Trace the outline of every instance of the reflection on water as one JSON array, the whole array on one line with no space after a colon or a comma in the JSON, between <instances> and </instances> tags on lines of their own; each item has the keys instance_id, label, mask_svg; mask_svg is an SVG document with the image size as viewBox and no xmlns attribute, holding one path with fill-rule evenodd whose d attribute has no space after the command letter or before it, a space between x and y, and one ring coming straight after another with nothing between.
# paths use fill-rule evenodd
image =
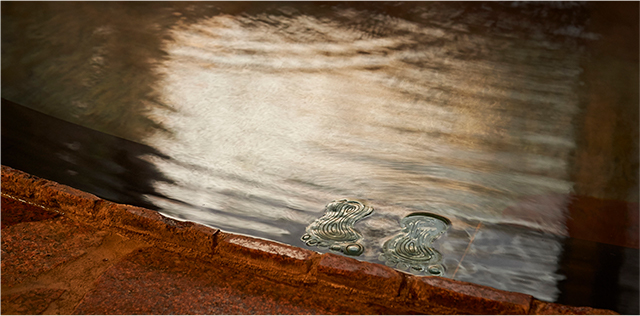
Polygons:
<instances>
[{"instance_id":1,"label":"reflection on water","mask_svg":"<svg viewBox=\"0 0 640 316\"><path fill-rule=\"evenodd\" d=\"M300 246L305 227L323 215L323 205L339 198L358 199L377 211L353 226L363 234L361 259L377 262L385 241L402 234L401 220L414 212L429 212L451 219L451 228L433 244L442 256L445 276L534 295L540 299L553 301L559 296L558 282L565 277L556 271L563 250L562 239L569 234L566 222L570 194L576 189L573 166L584 105L584 61L588 56L587 44L602 37L588 30L589 6L583 3L324 3L241 3L107 3L49 4L37 7L27 4L2 4L2 97L69 121L151 146L163 155L141 154L137 157L172 181L152 180L153 191L143 197L165 215ZM488 262L482 254L494 254ZM516 224L518 229L504 228Z\"/></svg>"},{"instance_id":2,"label":"reflection on water","mask_svg":"<svg viewBox=\"0 0 640 316\"><path fill-rule=\"evenodd\" d=\"M172 182L161 174L158 169L141 158L147 156L167 157L151 147L105 134L57 119L2 99L2 164L71 186L78 189L92 193L109 200L155 209L159 209L143 196L150 195L157 195L153 187L154 182Z\"/></svg>"},{"instance_id":3,"label":"reflection on water","mask_svg":"<svg viewBox=\"0 0 640 316\"><path fill-rule=\"evenodd\" d=\"M160 26L156 17L150 16L142 6L120 3L47 2L20 5L2 4L2 55L5 60L2 64L2 96L8 99L71 122L128 139L139 141L152 132L165 129L146 114L155 107L167 107L154 89L160 79L155 67L167 57L161 44L167 29ZM165 19L164 24L172 22Z\"/></svg>"},{"instance_id":4,"label":"reflection on water","mask_svg":"<svg viewBox=\"0 0 640 316\"><path fill-rule=\"evenodd\" d=\"M177 25L166 48L170 59L163 65L165 102L178 110L176 115L155 111L167 127L180 132L170 138L155 134L148 142L171 152L176 161L157 162L165 173L186 182L178 186L158 186L159 190L190 204L240 213L263 212L262 216L306 222L311 218L294 210L311 210L340 194L421 210L488 221L509 221L562 234L562 207L539 209L537 218L523 223L519 218L504 218L498 214L518 197L557 192L568 193L572 184L568 181L567 158L574 146L571 120L579 105L575 87L579 82L578 53L548 41L529 41L493 37L434 27L434 17L424 18L425 24L381 15L371 21L369 12L347 9L334 11L333 18L291 14L289 7L283 13L246 16L218 15L195 24ZM460 52L473 43L473 56ZM273 235L286 234L282 229L273 229ZM371 33L370 28L384 30L384 34ZM293 210L274 210L284 204ZM237 195L248 195L238 202ZM211 223L220 221L212 215ZM542 68L536 60L544 60Z\"/></svg>"}]
</instances>

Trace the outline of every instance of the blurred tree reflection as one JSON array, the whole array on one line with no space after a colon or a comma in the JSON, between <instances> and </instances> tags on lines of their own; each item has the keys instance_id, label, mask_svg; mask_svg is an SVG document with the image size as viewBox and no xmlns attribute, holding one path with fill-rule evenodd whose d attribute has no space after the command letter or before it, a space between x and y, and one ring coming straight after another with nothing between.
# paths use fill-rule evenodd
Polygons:
<instances>
[{"instance_id":1,"label":"blurred tree reflection","mask_svg":"<svg viewBox=\"0 0 640 316\"><path fill-rule=\"evenodd\" d=\"M149 113L155 107L167 107L160 99L157 86L161 76L156 67L167 55L161 47L169 26L177 17L166 6L154 4L154 6L126 3L51 2L36 3L3 2L2 7L2 97L71 122L131 140L141 141L151 132L164 129Z\"/></svg>"}]
</instances>

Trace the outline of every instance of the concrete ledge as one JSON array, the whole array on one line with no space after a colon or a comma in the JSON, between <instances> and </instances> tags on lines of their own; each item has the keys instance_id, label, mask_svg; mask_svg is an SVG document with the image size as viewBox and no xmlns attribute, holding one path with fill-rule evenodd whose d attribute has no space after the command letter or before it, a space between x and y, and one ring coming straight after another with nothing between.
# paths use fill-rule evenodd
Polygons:
<instances>
[{"instance_id":1,"label":"concrete ledge","mask_svg":"<svg viewBox=\"0 0 640 316\"><path fill-rule=\"evenodd\" d=\"M360 303L364 307L381 306L430 314L617 314L613 311L581 307L574 307L538 301L529 295L503 291L484 286L438 277L419 277L400 272L383 265L360 261L335 254L323 254L271 241L221 232L217 229L190 222L181 222L167 218L154 211L138 207L105 201L93 195L7 167L2 165L2 193L21 200L61 213L69 219L105 229L115 230L142 239L147 243L170 246L181 251L194 252L199 259L233 269L252 272L255 276L265 277L281 284L293 285L303 291L333 297L348 294L349 300Z\"/></svg>"}]
</instances>

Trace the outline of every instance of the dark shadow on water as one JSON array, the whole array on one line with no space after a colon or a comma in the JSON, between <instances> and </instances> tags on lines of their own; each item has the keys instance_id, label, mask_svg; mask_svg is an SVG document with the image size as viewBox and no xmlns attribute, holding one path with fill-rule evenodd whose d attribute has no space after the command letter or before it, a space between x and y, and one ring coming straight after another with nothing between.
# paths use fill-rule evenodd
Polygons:
<instances>
[{"instance_id":1,"label":"dark shadow on water","mask_svg":"<svg viewBox=\"0 0 640 316\"><path fill-rule=\"evenodd\" d=\"M639 150L638 145L639 91L638 40L639 6L637 2L593 2L590 11L591 21L587 29L600 35L601 40L590 42L587 47L589 56L581 61L583 87L581 92L580 113L575 120L576 147L574 151L571 175L576 196L568 207L567 227L570 238L565 238L558 273L567 277L557 285L561 292L557 302L565 304L610 309L623 314L637 315L640 311L639 291L638 208L638 166Z\"/></svg>"},{"instance_id":2,"label":"dark shadow on water","mask_svg":"<svg viewBox=\"0 0 640 316\"><path fill-rule=\"evenodd\" d=\"M113 2L109 3L69 2L3 2L2 10L2 97L53 116L96 130L139 142L152 133L166 130L160 123L149 115L154 108L172 108L160 99L157 86L162 77L156 67L168 57L161 44L167 37L168 30L178 19L166 5L151 6L142 4Z\"/></svg>"},{"instance_id":3,"label":"dark shadow on water","mask_svg":"<svg viewBox=\"0 0 640 316\"><path fill-rule=\"evenodd\" d=\"M2 153L1 160L2 164L94 194L111 201L158 209L145 199L144 195L163 196L154 191L151 183L155 181L171 182L155 168L153 164L143 159L142 156L168 158L151 147L96 131L55 118L27 108L2 98L2 128L1 141Z\"/></svg>"},{"instance_id":4,"label":"dark shadow on water","mask_svg":"<svg viewBox=\"0 0 640 316\"><path fill-rule=\"evenodd\" d=\"M638 288L638 268L639 254L638 249L617 246L572 238L567 238L564 242L564 249L560 262L560 268L558 272L564 275L565 279L559 282L558 287L561 293L556 302L576 306L587 306L613 310L622 314L637 315L639 311Z\"/></svg>"}]
</instances>

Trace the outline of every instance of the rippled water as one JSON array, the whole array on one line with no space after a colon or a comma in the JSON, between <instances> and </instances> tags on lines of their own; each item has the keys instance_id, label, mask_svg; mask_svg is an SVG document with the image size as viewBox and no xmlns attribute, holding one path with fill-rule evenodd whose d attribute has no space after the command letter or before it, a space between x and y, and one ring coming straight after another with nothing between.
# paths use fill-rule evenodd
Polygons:
<instances>
[{"instance_id":1,"label":"rippled water","mask_svg":"<svg viewBox=\"0 0 640 316\"><path fill-rule=\"evenodd\" d=\"M384 242L402 233L401 219L416 212L435 213L451 221L451 228L433 244L442 255L446 276L530 294L553 302L559 295L557 284L565 277L557 272L566 230L567 206L576 189L575 162L584 112L584 61L588 56L585 46L602 36L589 30L586 3L439 3L349 4L263 3L47 4L40 7L2 4L2 97L74 123L147 145L159 152L136 156L166 177L158 181L150 179L151 192L141 193L143 199L167 216L304 247L301 237L309 224L323 215L324 206L341 197L360 201L376 209L368 218L355 224L363 236L364 253L358 258L378 263ZM612 198L637 201L637 179L634 187ZM85 144L70 145L74 155L81 155ZM495 254L485 263L478 253ZM67 171L71 177L79 173L72 164ZM327 248L308 247L326 253ZM477 248L467 246L475 239Z\"/></svg>"}]
</instances>

